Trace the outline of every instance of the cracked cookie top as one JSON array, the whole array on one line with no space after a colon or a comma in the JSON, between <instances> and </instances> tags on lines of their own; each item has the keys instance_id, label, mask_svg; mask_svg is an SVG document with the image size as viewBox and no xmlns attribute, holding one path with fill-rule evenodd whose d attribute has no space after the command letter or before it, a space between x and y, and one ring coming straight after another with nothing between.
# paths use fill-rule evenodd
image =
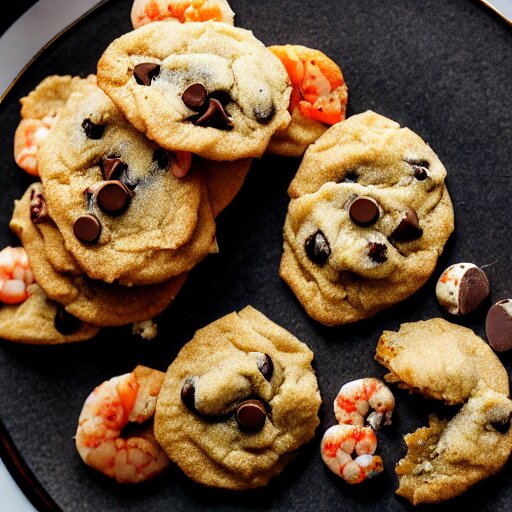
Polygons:
<instances>
[{"instance_id":1,"label":"cracked cookie top","mask_svg":"<svg viewBox=\"0 0 512 512\"><path fill-rule=\"evenodd\" d=\"M353 117L332 127L308 149L296 176L289 187L290 203L284 229L284 252L279 273L291 287L310 316L327 325L343 324L369 317L384 308L404 299L421 287L431 274L445 243L453 229L453 209L444 182L446 171L436 155L422 139L411 131L384 117L370 111Z\"/></svg>"},{"instance_id":2,"label":"cracked cookie top","mask_svg":"<svg viewBox=\"0 0 512 512\"><path fill-rule=\"evenodd\" d=\"M166 22L154 22L122 36L109 46L98 63L98 84L108 94L134 126L163 147L173 150L189 151L212 160L233 160L248 157L260 157L265 151L273 133L286 128L290 121L288 106L291 90L289 79L283 64L249 31L216 22L175 24L171 28Z\"/></svg>"},{"instance_id":3,"label":"cracked cookie top","mask_svg":"<svg viewBox=\"0 0 512 512\"><path fill-rule=\"evenodd\" d=\"M319 421L317 415L321 400L315 375L311 366L313 355L307 346L253 308L249 306L238 313L232 313L197 331L193 339L185 345L169 368L158 400L155 418L155 436L169 456L188 476L205 485L242 490L265 485L274 476L280 473L297 449L312 438Z\"/></svg>"}]
</instances>

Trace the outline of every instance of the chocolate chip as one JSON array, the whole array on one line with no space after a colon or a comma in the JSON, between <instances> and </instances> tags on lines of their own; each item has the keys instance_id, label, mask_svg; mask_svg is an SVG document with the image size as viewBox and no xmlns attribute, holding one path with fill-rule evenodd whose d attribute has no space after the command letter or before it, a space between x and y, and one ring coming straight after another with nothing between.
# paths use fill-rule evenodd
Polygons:
<instances>
[{"instance_id":1,"label":"chocolate chip","mask_svg":"<svg viewBox=\"0 0 512 512\"><path fill-rule=\"evenodd\" d=\"M512 417L512 413L510 413L508 417L500 420L494 421L493 420L490 424L494 429L500 433L505 434L509 431L511 423Z\"/></svg>"},{"instance_id":2,"label":"chocolate chip","mask_svg":"<svg viewBox=\"0 0 512 512\"><path fill-rule=\"evenodd\" d=\"M349 207L349 214L352 221L357 225L365 227L374 224L378 219L380 214L378 203L372 197L361 196L353 200Z\"/></svg>"},{"instance_id":3,"label":"chocolate chip","mask_svg":"<svg viewBox=\"0 0 512 512\"><path fill-rule=\"evenodd\" d=\"M270 382L273 373L274 367L271 357L267 354L262 353L257 356L256 362L259 370L262 374L265 379Z\"/></svg>"},{"instance_id":4,"label":"chocolate chip","mask_svg":"<svg viewBox=\"0 0 512 512\"><path fill-rule=\"evenodd\" d=\"M385 244L373 242L369 242L369 250L368 255L374 262L379 264L383 263L388 260L386 254L387 250L387 246Z\"/></svg>"},{"instance_id":5,"label":"chocolate chip","mask_svg":"<svg viewBox=\"0 0 512 512\"><path fill-rule=\"evenodd\" d=\"M305 250L307 255L312 262L319 264L324 264L328 259L331 253L330 246L323 232L319 230L315 233L307 238L305 244Z\"/></svg>"},{"instance_id":6,"label":"chocolate chip","mask_svg":"<svg viewBox=\"0 0 512 512\"><path fill-rule=\"evenodd\" d=\"M168 151L162 148L159 148L153 152L153 159L158 165L161 169L166 170L169 168L171 162L170 159Z\"/></svg>"},{"instance_id":7,"label":"chocolate chip","mask_svg":"<svg viewBox=\"0 0 512 512\"><path fill-rule=\"evenodd\" d=\"M249 399L239 404L236 410L236 420L241 430L260 430L264 425L266 417L266 409L264 404L260 400L254 399Z\"/></svg>"},{"instance_id":8,"label":"chocolate chip","mask_svg":"<svg viewBox=\"0 0 512 512\"><path fill-rule=\"evenodd\" d=\"M66 311L63 307L58 307L54 320L54 326L58 332L64 335L69 335L74 333L80 328L81 322L80 320Z\"/></svg>"},{"instance_id":9,"label":"chocolate chip","mask_svg":"<svg viewBox=\"0 0 512 512\"><path fill-rule=\"evenodd\" d=\"M77 218L74 223L73 227L73 231L76 237L81 241L85 243L96 243L100 237L101 231L101 223L94 215L90 214L86 214Z\"/></svg>"},{"instance_id":10,"label":"chocolate chip","mask_svg":"<svg viewBox=\"0 0 512 512\"><path fill-rule=\"evenodd\" d=\"M160 70L160 65L153 63L142 63L136 65L133 71L133 75L136 81L139 85L150 86L153 79L159 74Z\"/></svg>"},{"instance_id":11,"label":"chocolate chip","mask_svg":"<svg viewBox=\"0 0 512 512\"><path fill-rule=\"evenodd\" d=\"M31 193L30 202L30 218L33 223L39 223L43 221L49 217L46 203L43 195L40 190L32 189Z\"/></svg>"},{"instance_id":12,"label":"chocolate chip","mask_svg":"<svg viewBox=\"0 0 512 512\"><path fill-rule=\"evenodd\" d=\"M189 109L194 111L199 112L205 103L208 94L206 88L200 83L190 85L183 93L182 96L182 100Z\"/></svg>"},{"instance_id":13,"label":"chocolate chip","mask_svg":"<svg viewBox=\"0 0 512 512\"><path fill-rule=\"evenodd\" d=\"M489 296L490 291L490 287L488 279L484 271L477 267L472 267L465 271L461 280L460 285L458 298L459 314L465 315L470 313L480 306L485 299Z\"/></svg>"},{"instance_id":14,"label":"chocolate chip","mask_svg":"<svg viewBox=\"0 0 512 512\"><path fill-rule=\"evenodd\" d=\"M187 377L182 387L181 392L181 399L184 404L190 409L195 412L196 411L195 406L195 383L198 377Z\"/></svg>"},{"instance_id":15,"label":"chocolate chip","mask_svg":"<svg viewBox=\"0 0 512 512\"><path fill-rule=\"evenodd\" d=\"M95 196L98 206L105 212L111 214L118 214L125 210L129 203L132 194L128 188L120 181L116 180L104 181L98 184L92 190Z\"/></svg>"},{"instance_id":16,"label":"chocolate chip","mask_svg":"<svg viewBox=\"0 0 512 512\"><path fill-rule=\"evenodd\" d=\"M234 126L233 124L227 115L221 102L214 98L210 98L209 101L207 110L202 114L191 119L195 125L200 126L211 127L223 130L231 130Z\"/></svg>"},{"instance_id":17,"label":"chocolate chip","mask_svg":"<svg viewBox=\"0 0 512 512\"><path fill-rule=\"evenodd\" d=\"M391 235L391 238L398 241L408 241L417 239L421 237L423 233L423 231L419 224L419 221L416 212L411 208L407 208L404 218L400 222L394 231Z\"/></svg>"},{"instance_id":18,"label":"chocolate chip","mask_svg":"<svg viewBox=\"0 0 512 512\"><path fill-rule=\"evenodd\" d=\"M91 139L97 140L102 138L105 126L106 125L94 124L91 120L87 118L82 122L82 126L84 130L86 136Z\"/></svg>"},{"instance_id":19,"label":"chocolate chip","mask_svg":"<svg viewBox=\"0 0 512 512\"><path fill-rule=\"evenodd\" d=\"M103 178L103 179L107 181L112 180L119 179L124 170L126 170L127 166L119 157L115 156L108 156L102 158L99 163Z\"/></svg>"},{"instance_id":20,"label":"chocolate chip","mask_svg":"<svg viewBox=\"0 0 512 512\"><path fill-rule=\"evenodd\" d=\"M273 104L266 107L258 106L253 109L253 113L254 117L258 123L262 124L266 124L270 122L274 116L276 111Z\"/></svg>"},{"instance_id":21,"label":"chocolate chip","mask_svg":"<svg viewBox=\"0 0 512 512\"><path fill-rule=\"evenodd\" d=\"M413 170L414 176L418 181L423 181L428 178L429 162L426 160L404 160L411 166Z\"/></svg>"},{"instance_id":22,"label":"chocolate chip","mask_svg":"<svg viewBox=\"0 0 512 512\"><path fill-rule=\"evenodd\" d=\"M491 307L487 315L486 322L486 333L490 346L496 351L500 352L508 350L512 348L512 299L507 299L498 302Z\"/></svg>"}]
</instances>

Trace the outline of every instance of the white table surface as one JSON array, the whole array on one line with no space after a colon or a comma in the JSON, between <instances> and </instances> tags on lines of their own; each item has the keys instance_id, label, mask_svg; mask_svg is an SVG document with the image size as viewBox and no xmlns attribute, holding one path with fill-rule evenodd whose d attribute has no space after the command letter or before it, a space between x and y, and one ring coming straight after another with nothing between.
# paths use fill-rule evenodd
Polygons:
<instances>
[{"instance_id":1,"label":"white table surface","mask_svg":"<svg viewBox=\"0 0 512 512\"><path fill-rule=\"evenodd\" d=\"M39 50L49 41L71 23L98 4L98 0L41 0L14 23L0 38L0 68L2 72L0 76L0 97L18 74ZM0 459L0 494L2 507L11 512L35 512L34 508L16 484ZM507 17L512 21L512 0L483 0ZM13 48L19 49L14 53L8 50Z\"/></svg>"}]
</instances>

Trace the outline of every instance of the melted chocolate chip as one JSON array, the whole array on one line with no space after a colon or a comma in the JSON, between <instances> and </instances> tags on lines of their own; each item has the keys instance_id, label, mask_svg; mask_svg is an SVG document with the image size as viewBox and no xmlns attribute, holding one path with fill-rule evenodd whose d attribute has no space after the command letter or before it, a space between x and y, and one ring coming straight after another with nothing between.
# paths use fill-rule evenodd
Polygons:
<instances>
[{"instance_id":1,"label":"melted chocolate chip","mask_svg":"<svg viewBox=\"0 0 512 512\"><path fill-rule=\"evenodd\" d=\"M208 107L206 111L190 119L198 126L211 127L223 130L231 130L234 126L230 119L227 115L221 102L214 98L209 98Z\"/></svg>"},{"instance_id":2,"label":"melted chocolate chip","mask_svg":"<svg viewBox=\"0 0 512 512\"><path fill-rule=\"evenodd\" d=\"M153 155L153 159L161 169L166 170L169 168L171 161L170 162L169 152L166 150L162 148L158 148L154 153Z\"/></svg>"},{"instance_id":3,"label":"melted chocolate chip","mask_svg":"<svg viewBox=\"0 0 512 512\"><path fill-rule=\"evenodd\" d=\"M276 110L273 104L269 106L271 107L266 107L258 106L253 109L253 113L254 117L258 123L263 124L268 124L272 119L275 115Z\"/></svg>"},{"instance_id":4,"label":"melted chocolate chip","mask_svg":"<svg viewBox=\"0 0 512 512\"><path fill-rule=\"evenodd\" d=\"M190 86L183 92L182 96L182 100L185 105L191 110L198 112L201 110L205 103L208 95L206 88L200 83L197 83Z\"/></svg>"},{"instance_id":5,"label":"melted chocolate chip","mask_svg":"<svg viewBox=\"0 0 512 512\"><path fill-rule=\"evenodd\" d=\"M352 221L359 226L366 227L372 225L378 220L380 214L378 202L371 197L361 196L353 200L349 207L349 214Z\"/></svg>"},{"instance_id":6,"label":"melted chocolate chip","mask_svg":"<svg viewBox=\"0 0 512 512\"><path fill-rule=\"evenodd\" d=\"M86 214L77 218L74 223L73 227L73 231L77 239L85 243L96 243L100 237L101 231L101 224L99 220L94 215L90 214Z\"/></svg>"},{"instance_id":7,"label":"melted chocolate chip","mask_svg":"<svg viewBox=\"0 0 512 512\"><path fill-rule=\"evenodd\" d=\"M369 242L369 248L368 255L374 262L379 264L383 263L388 260L386 254L387 250L387 246L385 244L373 242Z\"/></svg>"},{"instance_id":8,"label":"melted chocolate chip","mask_svg":"<svg viewBox=\"0 0 512 512\"><path fill-rule=\"evenodd\" d=\"M31 192L30 203L30 218L33 223L39 223L45 220L49 216L46 203L43 195L41 191L33 189Z\"/></svg>"},{"instance_id":9,"label":"melted chocolate chip","mask_svg":"<svg viewBox=\"0 0 512 512\"><path fill-rule=\"evenodd\" d=\"M69 335L74 333L79 329L81 324L80 320L69 313L62 307L59 307L56 313L54 321L54 326L58 332L64 335Z\"/></svg>"},{"instance_id":10,"label":"melted chocolate chip","mask_svg":"<svg viewBox=\"0 0 512 512\"><path fill-rule=\"evenodd\" d=\"M102 138L105 126L106 125L101 125L93 123L90 119L86 118L82 123L82 126L87 137L94 140L97 140Z\"/></svg>"},{"instance_id":11,"label":"melted chocolate chip","mask_svg":"<svg viewBox=\"0 0 512 512\"><path fill-rule=\"evenodd\" d=\"M413 170L414 176L418 181L423 181L428 178L429 162L426 160L404 160L411 166Z\"/></svg>"},{"instance_id":12,"label":"melted chocolate chip","mask_svg":"<svg viewBox=\"0 0 512 512\"><path fill-rule=\"evenodd\" d=\"M181 399L184 404L192 411L196 412L195 405L195 383L198 377L187 377L182 387L181 392Z\"/></svg>"},{"instance_id":13,"label":"melted chocolate chip","mask_svg":"<svg viewBox=\"0 0 512 512\"><path fill-rule=\"evenodd\" d=\"M417 239L421 237L423 233L423 231L419 224L418 218L416 213L413 209L409 208L405 211L405 216L400 222L390 237L398 241L408 241Z\"/></svg>"},{"instance_id":14,"label":"melted chocolate chip","mask_svg":"<svg viewBox=\"0 0 512 512\"><path fill-rule=\"evenodd\" d=\"M101 210L109 214L118 214L125 210L129 203L132 193L121 181L115 180L110 181L104 181L98 184L93 190L96 201Z\"/></svg>"},{"instance_id":15,"label":"melted chocolate chip","mask_svg":"<svg viewBox=\"0 0 512 512\"><path fill-rule=\"evenodd\" d=\"M106 181L119 179L122 173L127 169L127 165L117 156L108 156L102 158L99 163L103 178Z\"/></svg>"},{"instance_id":16,"label":"melted chocolate chip","mask_svg":"<svg viewBox=\"0 0 512 512\"><path fill-rule=\"evenodd\" d=\"M133 75L136 81L139 85L150 86L153 79L159 74L160 70L160 65L153 63L142 63L136 65L133 71Z\"/></svg>"},{"instance_id":17,"label":"melted chocolate chip","mask_svg":"<svg viewBox=\"0 0 512 512\"><path fill-rule=\"evenodd\" d=\"M259 370L262 374L265 379L270 382L273 373L274 367L273 362L271 358L268 354L262 354L258 357L256 362Z\"/></svg>"},{"instance_id":18,"label":"melted chocolate chip","mask_svg":"<svg viewBox=\"0 0 512 512\"><path fill-rule=\"evenodd\" d=\"M247 430L251 431L260 430L264 425L266 418L266 409L264 403L257 399L253 399L249 400L245 400L239 404L236 410L236 420L241 430Z\"/></svg>"},{"instance_id":19,"label":"melted chocolate chip","mask_svg":"<svg viewBox=\"0 0 512 512\"><path fill-rule=\"evenodd\" d=\"M511 423L512 417L512 413L510 413L508 417L500 421L494 421L489 424L497 431L503 434L505 434L509 431Z\"/></svg>"},{"instance_id":20,"label":"melted chocolate chip","mask_svg":"<svg viewBox=\"0 0 512 512\"><path fill-rule=\"evenodd\" d=\"M319 264L324 264L328 259L331 253L330 246L323 232L319 230L315 233L307 238L305 244L305 250L307 255L312 262Z\"/></svg>"}]
</instances>

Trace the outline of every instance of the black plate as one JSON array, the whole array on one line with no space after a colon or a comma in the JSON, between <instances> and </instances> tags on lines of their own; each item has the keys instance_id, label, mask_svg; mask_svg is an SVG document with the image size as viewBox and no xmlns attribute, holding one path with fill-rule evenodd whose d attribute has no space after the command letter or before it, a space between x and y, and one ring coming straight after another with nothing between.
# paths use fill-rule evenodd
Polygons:
<instances>
[{"instance_id":1,"label":"black plate","mask_svg":"<svg viewBox=\"0 0 512 512\"><path fill-rule=\"evenodd\" d=\"M401 436L427 423L428 412L439 410L439 405L394 389L397 401L394 425L379 435L379 450L387 469L376 479L351 488L327 470L320 458L319 441L324 430L335 422L331 405L341 383L365 376L382 376L386 371L372 360L377 339L383 329L397 329L400 323L445 315L437 305L434 293L435 279L446 265L466 260L486 267L492 286L492 301L512 296L510 216L512 144L512 28L476 2L465 0L326 0L322 2L260 0L256 2L232 0L238 26L250 29L267 44L297 43L320 49L340 63L350 90L349 115L372 109L408 126L425 138L445 164L456 214L456 229L431 280L415 296L367 321L340 328L327 328L309 319L278 274L282 242L281 231L288 204L286 189L300 161L267 156L255 163L242 192L218 220L218 239L221 251L198 266L175 302L159 320L160 338L148 343L130 335L129 329L106 329L92 342L60 347L34 347L0 343L0 415L18 450L51 497L66 511L145 510L160 511L215 510L407 510L413 507L393 494L398 482L392 467L406 451ZM250 303L308 344L316 354L315 365L324 402L320 412L322 422L315 440L265 489L243 494L206 489L189 480L174 466L155 482L131 487L118 486L85 467L76 452L73 437L84 398L97 384L140 363L164 370L196 329ZM14 199L20 197L30 180L12 160L12 139L19 117L18 98L28 93L46 74L91 74L100 55L113 38L129 30L130 1L112 0L51 45L20 79L0 107L0 162L3 178L0 214L1 246L18 243L7 229ZM512 508L512 479L510 464L500 473L436 510L503 510ZM485 306L469 319L456 320L484 335ZM510 371L511 353L499 356Z\"/></svg>"}]
</instances>

